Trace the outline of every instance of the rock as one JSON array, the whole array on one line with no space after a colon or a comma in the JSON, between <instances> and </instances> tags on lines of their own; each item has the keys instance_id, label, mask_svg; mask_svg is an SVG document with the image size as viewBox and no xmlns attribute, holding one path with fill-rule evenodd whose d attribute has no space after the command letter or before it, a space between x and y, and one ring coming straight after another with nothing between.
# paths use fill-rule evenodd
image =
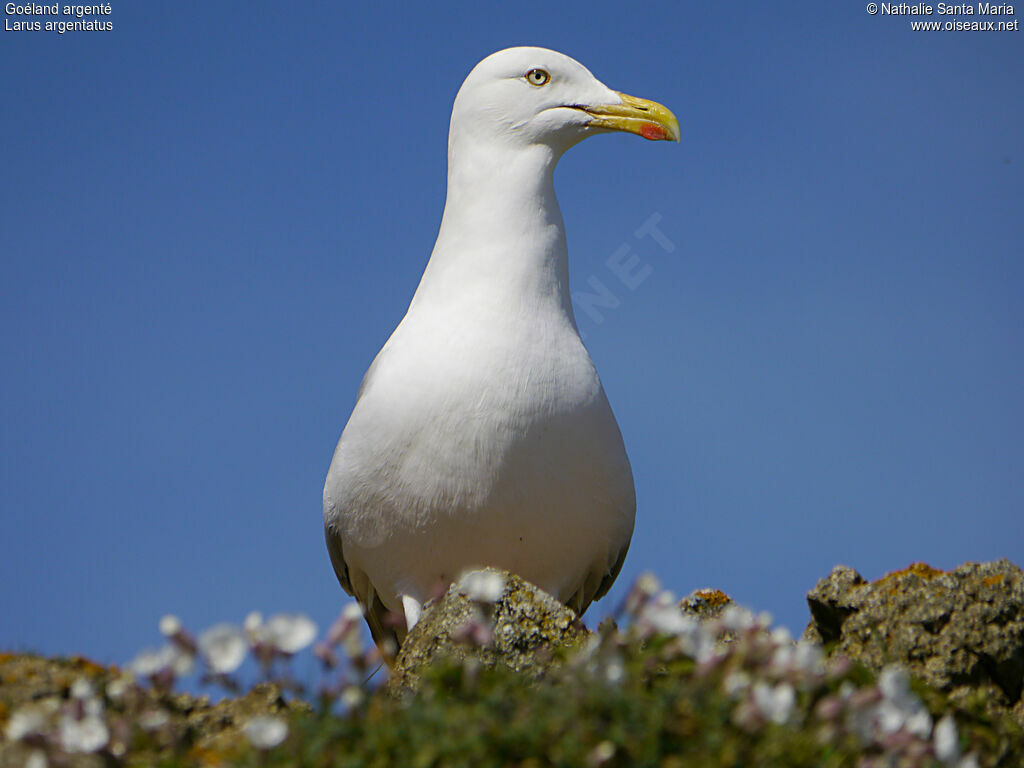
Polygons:
<instances>
[{"instance_id":1,"label":"rock","mask_svg":"<svg viewBox=\"0 0 1024 768\"><path fill-rule=\"evenodd\" d=\"M252 717L275 716L287 720L294 712L311 712L311 707L303 701L286 699L281 688L273 683L259 683L244 695L212 703L207 696L196 697L185 693L161 693L151 688L133 687L115 700L111 698L108 686L123 675L116 666L104 666L80 656L68 658L48 658L26 653L0 653L0 768L20 768L28 763L33 747L3 739L4 727L14 714L27 708L47 714L46 733L56 733L55 720L69 705L76 682L85 681L103 704L108 721L139 722L148 713L158 712L165 722L146 740L137 734L126 740L141 764L165 763L172 754L185 754L226 764L246 741L241 730ZM60 764L70 768L99 768L110 763L98 754L63 755ZM111 733L111 743L118 741L116 735Z\"/></svg>"},{"instance_id":2,"label":"rock","mask_svg":"<svg viewBox=\"0 0 1024 768\"><path fill-rule=\"evenodd\" d=\"M989 708L1009 712L1024 725L1022 682L1024 678L1024 572L1006 559L987 563L967 563L947 573L919 563L869 583L850 567L838 566L806 596L812 617L803 638L824 643L832 654L844 654L876 671L886 664L899 663L928 684L950 694L952 700L983 699Z\"/></svg>"},{"instance_id":3,"label":"rock","mask_svg":"<svg viewBox=\"0 0 1024 768\"><path fill-rule=\"evenodd\" d=\"M682 612L703 620L718 618L722 613L726 606L735 602L727 594L720 590L712 588L702 588L694 591L689 595L679 601L679 607Z\"/></svg>"},{"instance_id":4,"label":"rock","mask_svg":"<svg viewBox=\"0 0 1024 768\"><path fill-rule=\"evenodd\" d=\"M683 614L692 616L703 622L718 619L723 613L726 607L735 602L724 592L714 588L704 588L695 590L678 602L678 607ZM731 631L724 631L719 634L715 645L720 653L725 653L729 644L736 640L736 634Z\"/></svg>"},{"instance_id":5,"label":"rock","mask_svg":"<svg viewBox=\"0 0 1024 768\"><path fill-rule=\"evenodd\" d=\"M419 621L406 637L392 670L388 686L393 693L401 693L416 689L422 670L439 659L447 658L459 661L472 658L489 667L500 664L532 676L540 676L551 662L551 649L574 646L587 635L575 612L541 589L510 573L494 569L469 572L450 587L439 601L428 605Z\"/></svg>"},{"instance_id":6,"label":"rock","mask_svg":"<svg viewBox=\"0 0 1024 768\"><path fill-rule=\"evenodd\" d=\"M200 750L212 755L231 753L239 742L244 740L242 730L251 719L259 717L278 717L286 720L295 712L311 713L312 707L302 700L286 699L281 687L273 683L263 682L257 684L245 694L234 698L227 698L212 704L206 696L192 701L190 706L182 712Z\"/></svg>"}]
</instances>

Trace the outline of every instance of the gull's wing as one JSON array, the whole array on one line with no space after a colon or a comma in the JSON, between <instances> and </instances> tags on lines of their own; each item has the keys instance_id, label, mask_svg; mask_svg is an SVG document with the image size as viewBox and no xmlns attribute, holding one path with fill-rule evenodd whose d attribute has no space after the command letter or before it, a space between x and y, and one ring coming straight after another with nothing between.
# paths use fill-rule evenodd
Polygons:
<instances>
[{"instance_id":1,"label":"gull's wing","mask_svg":"<svg viewBox=\"0 0 1024 768\"><path fill-rule=\"evenodd\" d=\"M379 599L371 583L365 577L353 585L348 566L344 558L341 534L325 523L325 538L332 565L342 588L359 602L375 643L381 651L386 661L391 665L405 635L404 626L396 626L404 623L388 610Z\"/></svg>"},{"instance_id":2,"label":"gull's wing","mask_svg":"<svg viewBox=\"0 0 1024 768\"><path fill-rule=\"evenodd\" d=\"M405 636L404 619L398 620L380 601L373 586L366 577L353 581L344 557L342 534L325 522L325 538L332 565L342 588L359 602L375 642L390 666ZM387 343L375 357L364 376L356 397L356 405L371 385L379 364L387 350Z\"/></svg>"},{"instance_id":3,"label":"gull's wing","mask_svg":"<svg viewBox=\"0 0 1024 768\"><path fill-rule=\"evenodd\" d=\"M628 552L631 540L631 537L621 549L610 571L604 575L596 591L587 605L592 601L599 600L606 595L617 578L621 570Z\"/></svg>"},{"instance_id":4,"label":"gull's wing","mask_svg":"<svg viewBox=\"0 0 1024 768\"><path fill-rule=\"evenodd\" d=\"M576 612L581 618L592 602L601 599L610 589L620 572L627 554L631 539L631 537L620 550L611 568L604 573L594 572L591 577L586 580L579 590L566 601L567 606Z\"/></svg>"}]
</instances>

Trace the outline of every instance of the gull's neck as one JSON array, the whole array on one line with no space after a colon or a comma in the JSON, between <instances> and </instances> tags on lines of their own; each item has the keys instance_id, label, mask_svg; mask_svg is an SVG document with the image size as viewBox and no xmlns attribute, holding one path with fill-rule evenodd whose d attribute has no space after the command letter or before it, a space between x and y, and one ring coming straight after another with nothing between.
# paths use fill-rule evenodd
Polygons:
<instances>
[{"instance_id":1,"label":"gull's neck","mask_svg":"<svg viewBox=\"0 0 1024 768\"><path fill-rule=\"evenodd\" d=\"M573 321L568 281L568 259L563 220L554 191L553 174L560 153L545 145L509 146L495 142L481 143L468 136L452 137L449 143L448 185L445 209L436 244L413 301L413 307L422 304L436 306L470 302L506 312L519 306L530 311L555 310Z\"/></svg>"}]
</instances>

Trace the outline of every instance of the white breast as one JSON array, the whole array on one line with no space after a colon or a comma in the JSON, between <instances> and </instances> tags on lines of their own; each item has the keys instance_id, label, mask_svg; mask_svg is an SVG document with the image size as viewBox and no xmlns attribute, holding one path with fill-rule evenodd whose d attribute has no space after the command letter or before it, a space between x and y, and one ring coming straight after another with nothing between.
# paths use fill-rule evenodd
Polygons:
<instances>
[{"instance_id":1,"label":"white breast","mask_svg":"<svg viewBox=\"0 0 1024 768\"><path fill-rule=\"evenodd\" d=\"M574 328L563 320L540 313L510 317L508 313L474 313L475 323L466 324L465 307L451 306L444 311L411 311L376 359L336 451L325 486L325 519L339 532L353 584L367 579L388 609L400 610L402 593L424 602L439 583L446 584L471 567L494 566L515 572L566 602L591 585L584 606L630 541L635 509L633 479L621 436L595 370Z\"/></svg>"}]
</instances>

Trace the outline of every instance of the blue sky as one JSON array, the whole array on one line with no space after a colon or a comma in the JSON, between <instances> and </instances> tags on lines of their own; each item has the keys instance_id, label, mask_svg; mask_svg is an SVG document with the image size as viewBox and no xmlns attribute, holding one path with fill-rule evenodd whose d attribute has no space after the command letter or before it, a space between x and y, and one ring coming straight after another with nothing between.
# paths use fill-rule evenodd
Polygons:
<instances>
[{"instance_id":1,"label":"blue sky","mask_svg":"<svg viewBox=\"0 0 1024 768\"><path fill-rule=\"evenodd\" d=\"M713 4L524 2L379 5L364 3L112 3L112 32L1 32L0 49L6 94L0 116L0 646L124 661L157 639L156 620L174 611L194 630L253 611L305 611L324 626L343 604L322 540L320 499L324 475L366 367L403 314L434 242L444 199L446 133L451 102L464 76L483 56L508 45L541 44L575 56L610 87L668 104L682 123L681 146L618 135L589 139L566 155L555 175L570 243L573 289L585 292L595 277L617 296L618 307L577 317L622 428L636 478L639 510L632 548L615 592L587 615L599 620L638 573L650 569L679 594L713 585L799 631L808 618L803 595L838 562L874 578L918 560L947 569L969 560L1024 559L1024 33L911 32L907 18L868 16L862 3ZM623 243L652 271L631 290L606 265ZM673 251L634 232L654 214Z\"/></svg>"}]
</instances>

